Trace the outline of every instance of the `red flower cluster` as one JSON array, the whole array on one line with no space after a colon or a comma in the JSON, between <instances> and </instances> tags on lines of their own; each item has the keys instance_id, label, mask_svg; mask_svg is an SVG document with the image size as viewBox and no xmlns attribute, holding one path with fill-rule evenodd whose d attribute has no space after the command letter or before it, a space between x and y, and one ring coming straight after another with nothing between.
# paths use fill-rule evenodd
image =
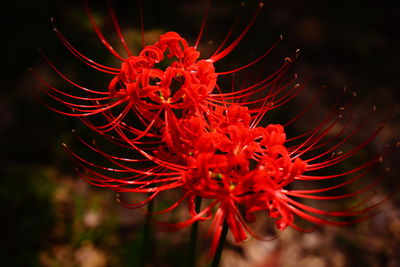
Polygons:
<instances>
[{"instance_id":1,"label":"red flower cluster","mask_svg":"<svg viewBox=\"0 0 400 267\"><path fill-rule=\"evenodd\" d=\"M329 157L357 133L363 122L346 136L342 137L350 122L352 115L343 125L341 116L329 115L314 129L299 136L287 140L284 126L277 124L270 124L265 127L258 126L266 113L286 103L298 94L305 86L296 82L297 76L286 81L287 70L296 57L286 59L283 64L275 73L239 90L225 93L217 81L220 76L235 73L252 66L266 56L270 50L257 59L240 68L231 71L216 73L213 64L228 55L243 38L253 23L258 13L258 9L251 22L231 44L225 45L229 36L215 53L207 59L202 59L197 47L201 34L193 47L176 32L168 32L160 36L159 41L152 45L145 46L138 56L133 56L126 44L113 11L111 15L118 34L129 56L124 59L111 47L96 24L89 7L86 4L86 10L95 31L106 48L122 62L120 68L108 67L93 61L74 48L59 31L55 30L62 43L77 57L91 67L113 76L107 90L99 91L86 88L75 83L59 71L49 59L45 57L53 69L69 83L81 90L85 95L74 95L48 85L45 93L71 111L49 107L62 114L79 117L92 129L119 145L132 150L137 157L133 158L110 155L97 147L82 141L86 146L105 157L113 167L104 167L91 162L68 149L87 169L81 176L93 185L108 188L117 192L146 193L146 199L135 203L120 200L126 207L137 208L150 202L163 191L181 187L182 193L177 202L159 213L169 212L187 200L190 219L177 223L159 223L160 228L171 230L181 229L197 221L212 220L211 229L213 236L211 252L215 251L220 236L223 223L227 224L237 243L245 240L248 233L258 238L248 225L261 213L275 219L277 228L281 230L291 226L299 230L306 230L296 222L296 218L302 218L316 224L343 225L363 220L374 206L364 206L368 197L362 198L352 207L337 211L326 211L303 204L301 199L334 200L345 199L361 195L373 187L378 180L355 191L336 194L329 194L357 181L364 177L372 165L379 161L380 154L353 169L330 175L318 175L309 173L336 165L352 156L372 140L381 130L382 126L372 133L368 139L344 153ZM320 181L348 177L345 181L315 189L292 189L291 184L309 181ZM198 213L195 208L194 201L197 196L206 200ZM291 122L297 120L305 111L295 115ZM334 128L340 128L336 134L331 135ZM336 216L349 219L333 220ZM104 123L99 123L99 115Z\"/></svg>"}]
</instances>

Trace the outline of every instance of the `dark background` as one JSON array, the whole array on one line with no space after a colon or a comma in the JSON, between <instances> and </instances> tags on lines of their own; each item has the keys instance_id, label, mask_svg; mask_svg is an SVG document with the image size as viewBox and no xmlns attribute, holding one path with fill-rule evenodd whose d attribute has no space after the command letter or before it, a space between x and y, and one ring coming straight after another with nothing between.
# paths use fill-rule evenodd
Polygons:
<instances>
[{"instance_id":1,"label":"dark background","mask_svg":"<svg viewBox=\"0 0 400 267\"><path fill-rule=\"evenodd\" d=\"M118 62L108 54L91 29L80 1L35 1L12 1L2 7L0 127L1 132L0 185L2 244L0 260L4 266L131 266L137 259L139 234L143 220L142 213L123 209L115 202L113 193L88 186L73 174L74 165L60 145L65 142L73 145L76 141L71 136L70 129L86 130L76 120L55 114L44 107L35 96L38 85L28 67L38 72L61 88L65 85L50 69L37 51L41 47L57 66L83 84L90 86L100 86L108 81L109 77L88 69L71 55L60 43L52 30L51 18L72 43L87 56L109 65L117 66ZM398 72L400 59L398 34L400 29L399 10L393 7L390 1L315 1L273 0L266 1L263 11L248 35L231 55L217 64L217 68L228 70L247 63L267 49L283 34L284 40L264 62L263 67L267 70L276 68L281 60L299 48L302 52L294 69L301 75L308 78L310 93L322 85L328 86L314 112L323 112L336 100L336 96L345 86L350 91L358 91L353 106L357 113L365 114L373 105L377 105L378 117L383 118L391 106L398 107L400 76ZM229 246L226 255L247 266L262 266L263 259L252 262L251 251L265 256L265 260L274 260L282 266L390 266L400 266L399 252L400 228L400 204L397 196L383 207L383 217L349 228L320 230L315 233L304 235L289 231L285 238L266 245L261 243L243 248ZM207 1L143 1L145 32L151 38L169 30L177 31L192 44L197 36ZM240 9L240 1L218 1L212 2L204 37L199 47L205 56L222 40ZM178 263L174 254L184 247L187 232L173 234L158 234L157 249L151 261L155 266L174 266ZM140 46L138 15L135 1L114 1L122 28L130 31L128 40L136 50ZM386 145L396 143L399 131L399 109L397 108L383 133L367 150L373 154ZM115 41L105 2L91 0L91 5L108 37ZM382 189L388 193L398 182L398 153L392 153L387 164L392 170ZM237 34L250 19L256 8L256 2L246 0ZM201 262L205 261L207 247L201 247ZM294 106L302 106L301 98L294 101ZM281 118L275 114L274 119Z\"/></svg>"}]
</instances>

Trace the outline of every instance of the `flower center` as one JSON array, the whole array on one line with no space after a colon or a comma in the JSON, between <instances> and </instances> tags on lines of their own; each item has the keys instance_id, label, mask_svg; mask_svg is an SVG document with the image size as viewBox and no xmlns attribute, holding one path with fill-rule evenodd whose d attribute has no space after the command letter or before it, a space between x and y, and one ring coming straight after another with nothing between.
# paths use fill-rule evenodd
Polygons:
<instances>
[{"instance_id":1,"label":"flower center","mask_svg":"<svg viewBox=\"0 0 400 267\"><path fill-rule=\"evenodd\" d=\"M132 56L126 59L122 64L120 73L111 80L109 87L110 92L115 92L130 101L137 107L155 111L166 105L176 109L191 109L202 103L215 86L217 76L213 64L205 60L198 60L200 53L193 47L188 46L187 41L178 34L174 32L170 32L161 35L159 41L153 45L149 45L144 48L138 56Z\"/></svg>"}]
</instances>

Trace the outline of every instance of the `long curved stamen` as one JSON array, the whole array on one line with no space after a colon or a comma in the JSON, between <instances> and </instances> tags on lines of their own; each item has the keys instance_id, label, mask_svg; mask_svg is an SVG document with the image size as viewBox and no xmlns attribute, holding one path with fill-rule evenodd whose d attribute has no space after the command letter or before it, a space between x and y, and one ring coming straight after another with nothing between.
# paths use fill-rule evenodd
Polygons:
<instances>
[{"instance_id":1,"label":"long curved stamen","mask_svg":"<svg viewBox=\"0 0 400 267\"><path fill-rule=\"evenodd\" d=\"M204 32L204 30L206 23L210 8L211 4L211 0L208 0L207 3L206 11L202 21L200 30L194 46L195 49L197 49L197 47L201 39Z\"/></svg>"},{"instance_id":2,"label":"long curved stamen","mask_svg":"<svg viewBox=\"0 0 400 267\"><path fill-rule=\"evenodd\" d=\"M124 48L128 55L129 56L133 56L132 52L130 50L127 45L124 37L121 31L121 30L116 14L111 0L107 0L107 2L109 13L112 19L112 21L116 30L120 40Z\"/></svg>"},{"instance_id":3,"label":"long curved stamen","mask_svg":"<svg viewBox=\"0 0 400 267\"><path fill-rule=\"evenodd\" d=\"M145 34L144 27L144 22L143 13L142 4L142 0L137 0L139 13L140 24L141 32L141 38L142 50L145 46L145 39L144 32Z\"/></svg>"},{"instance_id":4,"label":"long curved stamen","mask_svg":"<svg viewBox=\"0 0 400 267\"><path fill-rule=\"evenodd\" d=\"M280 37L266 52L256 59L249 63L243 66L229 71L222 72L216 73L219 75L225 75L241 71L242 70L246 69L254 65L263 59L268 55L269 55L272 50L277 46L282 39Z\"/></svg>"},{"instance_id":5,"label":"long curved stamen","mask_svg":"<svg viewBox=\"0 0 400 267\"><path fill-rule=\"evenodd\" d=\"M97 35L100 40L110 53L114 55L117 58L122 61L126 60L118 54L114 49L108 42L102 33L97 24L94 17L90 7L88 3L88 0L84 0L84 8L87 15L94 31L95 31Z\"/></svg>"},{"instance_id":6,"label":"long curved stamen","mask_svg":"<svg viewBox=\"0 0 400 267\"><path fill-rule=\"evenodd\" d=\"M249 23L245 28L241 34L227 47L222 51L217 54L213 55L209 60L210 62L214 63L220 60L225 57L230 53L232 52L232 51L240 42L247 33L251 27L254 23L260 12L263 6L263 4L261 1L258 5L258 6L257 10L253 16L253 17Z\"/></svg>"},{"instance_id":7,"label":"long curved stamen","mask_svg":"<svg viewBox=\"0 0 400 267\"><path fill-rule=\"evenodd\" d=\"M120 71L120 69L106 66L96 62L89 58L84 55L73 46L61 33L57 28L53 28L53 30L56 34L57 36L67 49L77 58L87 65L102 72L117 75Z\"/></svg>"}]
</instances>

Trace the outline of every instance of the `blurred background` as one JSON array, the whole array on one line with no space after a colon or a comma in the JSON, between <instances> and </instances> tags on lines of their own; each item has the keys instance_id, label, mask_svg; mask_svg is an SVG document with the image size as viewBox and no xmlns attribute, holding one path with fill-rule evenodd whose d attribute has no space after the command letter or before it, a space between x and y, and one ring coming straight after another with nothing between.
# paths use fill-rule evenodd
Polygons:
<instances>
[{"instance_id":1,"label":"blurred background","mask_svg":"<svg viewBox=\"0 0 400 267\"><path fill-rule=\"evenodd\" d=\"M69 130L76 129L84 136L92 135L77 119L59 115L45 108L35 96L40 87L28 67L39 73L59 89L68 86L49 67L39 53L40 47L60 69L75 81L92 88L105 88L112 77L91 70L71 55L54 34L50 18L54 18L54 23L75 47L91 58L106 65L118 67L118 61L109 54L99 41L91 28L80 0L68 1L26 0L9 2L3 9L1 42L2 58L0 110L1 150L0 166L1 238L0 262L5 266L75 266L90 267L113 266L135 266L141 253L140 244L144 215L142 211L125 209L117 203L113 192L91 186L75 175L75 165L60 144L66 142L72 147L78 147L79 143ZM376 104L377 113L365 127L366 135L383 120L391 106L397 107L382 134L366 148L365 153L373 155L389 144L395 144L399 134L399 74L400 20L397 9L387 1L380 2L355 0L321 1L269 0L249 33L231 55L216 65L218 70L230 70L248 63L270 47L282 34L285 38L258 69L268 73L277 68L284 58L293 54L297 48L301 51L294 70L309 83L305 92L289 104L288 113L275 112L266 118L277 124L280 119L287 121L291 114L299 108L323 85L327 86L315 107L311 119L328 110L344 87L358 94L352 105L356 114L362 117ZM238 246L233 244L229 236L221 266L400 266L400 199L397 193L379 209L380 213L368 221L347 227L323 227L307 235L288 229L271 242L250 241ZM159 35L167 31L177 31L193 45L208 1L174 1L143 1L143 9L146 43L155 43ZM212 2L204 36L199 47L205 57L209 56L222 41L241 9L241 1L216 0ZM154 233L149 266L184 266L184 252L188 243L189 229L174 233ZM136 1L114 2L125 37L135 53L140 51L140 37L139 16ZM387 175L380 188L382 196L399 186L399 152L392 152L380 167ZM98 23L117 50L122 51L107 11L105 1L90 1ZM243 13L235 34L239 34L256 10L257 1L244 1ZM199 266L207 266L208 239L204 238L199 245ZM293 128L301 133L311 121L306 119ZM201 227L203 235L207 232L207 227ZM363 130L358 137L363 140Z\"/></svg>"}]
</instances>

